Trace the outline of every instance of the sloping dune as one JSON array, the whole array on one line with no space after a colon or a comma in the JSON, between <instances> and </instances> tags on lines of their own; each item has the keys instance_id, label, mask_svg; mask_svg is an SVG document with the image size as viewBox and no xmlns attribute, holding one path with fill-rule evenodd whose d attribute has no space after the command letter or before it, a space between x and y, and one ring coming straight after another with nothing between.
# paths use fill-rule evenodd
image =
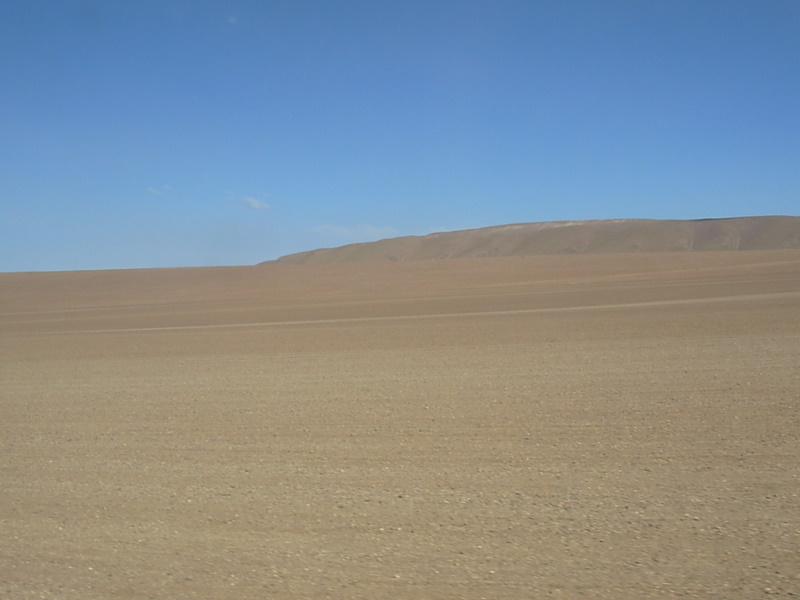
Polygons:
<instances>
[{"instance_id":1,"label":"sloping dune","mask_svg":"<svg viewBox=\"0 0 800 600\"><path fill-rule=\"evenodd\" d=\"M714 251L800 248L800 217L769 216L724 219L680 220L651 220L629 219L586 221L570 221L516 224L418 236L410 236L298 253L279 258L278 262L286 264L422 260L501 256L523 256L547 254Z\"/></svg>"}]
</instances>

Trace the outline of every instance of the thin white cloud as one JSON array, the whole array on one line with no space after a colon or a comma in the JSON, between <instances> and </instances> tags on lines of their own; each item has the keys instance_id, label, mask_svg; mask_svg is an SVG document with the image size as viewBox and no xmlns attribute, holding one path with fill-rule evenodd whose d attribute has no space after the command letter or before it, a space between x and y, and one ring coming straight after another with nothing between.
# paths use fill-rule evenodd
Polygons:
<instances>
[{"instance_id":1,"label":"thin white cloud","mask_svg":"<svg viewBox=\"0 0 800 600\"><path fill-rule=\"evenodd\" d=\"M243 198L243 202L246 207L252 210L261 211L265 211L270 209L271 207L268 203L251 196L247 196Z\"/></svg>"},{"instance_id":2,"label":"thin white cloud","mask_svg":"<svg viewBox=\"0 0 800 600\"><path fill-rule=\"evenodd\" d=\"M171 185L166 184L159 187L150 187L146 190L151 194L155 195L159 195L164 193L172 189Z\"/></svg>"}]
</instances>

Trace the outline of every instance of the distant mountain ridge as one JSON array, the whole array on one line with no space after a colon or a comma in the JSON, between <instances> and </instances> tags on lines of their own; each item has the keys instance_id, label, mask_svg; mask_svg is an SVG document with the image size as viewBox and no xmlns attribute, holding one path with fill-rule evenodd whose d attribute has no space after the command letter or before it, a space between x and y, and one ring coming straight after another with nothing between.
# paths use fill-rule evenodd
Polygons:
<instances>
[{"instance_id":1,"label":"distant mountain ridge","mask_svg":"<svg viewBox=\"0 0 800 600\"><path fill-rule=\"evenodd\" d=\"M423 236L408 236L313 250L283 256L274 261L281 264L317 264L328 263L433 260L501 256L524 256L550 254L715 251L800 249L800 216L756 216L732 218L685 220L616 219L610 220L564 221L513 224L458 231L435 233Z\"/></svg>"}]
</instances>

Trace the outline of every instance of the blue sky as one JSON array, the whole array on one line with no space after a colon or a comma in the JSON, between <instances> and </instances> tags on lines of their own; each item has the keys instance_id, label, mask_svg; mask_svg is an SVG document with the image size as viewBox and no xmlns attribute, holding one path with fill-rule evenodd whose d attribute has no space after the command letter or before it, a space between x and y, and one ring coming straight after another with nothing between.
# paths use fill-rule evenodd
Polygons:
<instances>
[{"instance_id":1,"label":"blue sky","mask_svg":"<svg viewBox=\"0 0 800 600\"><path fill-rule=\"evenodd\" d=\"M251 264L297 251L389 237L518 222L614 218L697 218L800 213L800 3L795 0L483 0L325 0L2 0L0 10L0 271L53 270Z\"/></svg>"}]
</instances>

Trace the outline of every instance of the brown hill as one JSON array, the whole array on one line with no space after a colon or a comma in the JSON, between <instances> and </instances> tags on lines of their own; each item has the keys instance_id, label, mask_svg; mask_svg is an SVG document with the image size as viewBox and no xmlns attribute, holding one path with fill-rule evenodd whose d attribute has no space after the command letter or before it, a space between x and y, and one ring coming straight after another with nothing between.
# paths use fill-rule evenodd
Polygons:
<instances>
[{"instance_id":1,"label":"brown hill","mask_svg":"<svg viewBox=\"0 0 800 600\"><path fill-rule=\"evenodd\" d=\"M314 250L279 257L276 262L287 264L432 260L437 259L565 254L750 250L766 250L800 248L800 216L760 216L737 218L685 220L618 219L614 220L567 221L515 224L418 236L409 236Z\"/></svg>"}]
</instances>

